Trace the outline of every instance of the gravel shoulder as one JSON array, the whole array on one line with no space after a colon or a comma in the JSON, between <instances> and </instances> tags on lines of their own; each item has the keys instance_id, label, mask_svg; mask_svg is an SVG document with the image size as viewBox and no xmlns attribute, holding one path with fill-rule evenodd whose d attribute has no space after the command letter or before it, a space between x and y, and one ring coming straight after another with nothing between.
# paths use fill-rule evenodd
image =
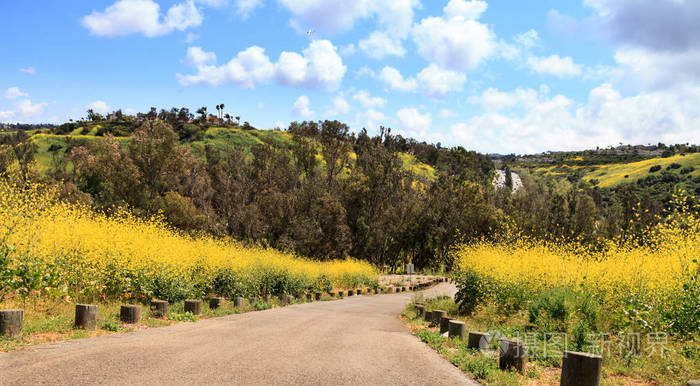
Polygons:
<instances>
[{"instance_id":1,"label":"gravel shoulder","mask_svg":"<svg viewBox=\"0 0 700 386\"><path fill-rule=\"evenodd\" d=\"M180 384L223 383L246 384L424 384L437 385L476 384L411 334L397 317L412 298L413 293L349 297L343 300L302 304L269 310L240 314L130 333L29 347L11 353L0 353L0 384ZM444 283L423 292L430 296L441 294L453 295L456 290L452 284Z\"/></svg>"}]
</instances>

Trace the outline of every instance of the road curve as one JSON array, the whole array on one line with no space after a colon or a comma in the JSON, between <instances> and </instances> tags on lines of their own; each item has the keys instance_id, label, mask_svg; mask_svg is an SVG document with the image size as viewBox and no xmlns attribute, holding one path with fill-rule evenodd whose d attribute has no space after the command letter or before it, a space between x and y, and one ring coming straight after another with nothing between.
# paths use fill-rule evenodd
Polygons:
<instances>
[{"instance_id":1,"label":"road curve","mask_svg":"<svg viewBox=\"0 0 700 386\"><path fill-rule=\"evenodd\" d=\"M412 297L413 293L387 295L357 296L335 301L302 304L269 310L228 316L129 333L29 347L10 353L0 353L0 384L222 384L299 384L330 385L345 384L400 385L419 384L441 385L476 384L411 334L397 317ZM424 292L429 295L454 294L455 288L450 284L441 284Z\"/></svg>"}]
</instances>

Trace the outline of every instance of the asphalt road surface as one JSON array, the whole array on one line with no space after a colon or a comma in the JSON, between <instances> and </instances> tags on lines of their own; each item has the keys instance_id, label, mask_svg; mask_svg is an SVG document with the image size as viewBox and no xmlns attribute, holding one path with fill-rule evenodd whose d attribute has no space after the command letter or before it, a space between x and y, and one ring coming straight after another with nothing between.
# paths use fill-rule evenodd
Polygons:
<instances>
[{"instance_id":1,"label":"asphalt road surface","mask_svg":"<svg viewBox=\"0 0 700 386\"><path fill-rule=\"evenodd\" d=\"M476 384L409 332L397 318L414 293L356 296L336 301L318 302L235 315L116 335L29 347L10 353L0 353L0 384L243 384L248 385L271 384L279 385L298 384L329 385L343 384L400 385L447 385ZM455 286L444 283L425 291L429 295L454 294Z\"/></svg>"}]
</instances>

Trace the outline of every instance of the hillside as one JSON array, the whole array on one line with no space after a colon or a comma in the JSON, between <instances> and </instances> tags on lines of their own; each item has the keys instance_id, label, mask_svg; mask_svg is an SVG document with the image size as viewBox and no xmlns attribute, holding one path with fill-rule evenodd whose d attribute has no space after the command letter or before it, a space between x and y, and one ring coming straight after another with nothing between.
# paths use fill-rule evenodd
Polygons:
<instances>
[{"instance_id":1,"label":"hillside","mask_svg":"<svg viewBox=\"0 0 700 386\"><path fill-rule=\"evenodd\" d=\"M205 148L209 146L221 152L235 150L240 150L249 155L251 146L269 141L285 148L290 148L292 140L292 135L284 131L274 129L266 130L251 128L245 128L235 125L227 126L213 126L204 129L199 139L184 142L202 160L205 155ZM26 132L37 147L36 153L37 169L41 174L47 173L55 162L63 159L65 155L73 146L98 140L102 138L100 130L104 125L85 122L67 134L53 134L51 129L39 129ZM399 156L405 169L422 178L430 180L435 179L435 171L433 167L418 160L414 155L400 152ZM116 140L125 145L129 141L129 136L113 136ZM69 162L66 169L73 170ZM355 159L355 154L351 153L350 158ZM0 133L0 135L9 135L9 133ZM323 157L319 155L321 162Z\"/></svg>"}]
</instances>

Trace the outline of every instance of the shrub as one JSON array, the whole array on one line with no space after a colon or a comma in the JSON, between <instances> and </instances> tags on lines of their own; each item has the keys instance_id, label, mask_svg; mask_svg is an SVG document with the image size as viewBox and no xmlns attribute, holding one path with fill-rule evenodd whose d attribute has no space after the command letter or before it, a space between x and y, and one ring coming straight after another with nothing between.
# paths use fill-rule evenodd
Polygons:
<instances>
[{"instance_id":1,"label":"shrub","mask_svg":"<svg viewBox=\"0 0 700 386\"><path fill-rule=\"evenodd\" d=\"M690 167L686 167L680 170L680 174L689 174L691 173L696 169L692 166L688 166Z\"/></svg>"},{"instance_id":2,"label":"shrub","mask_svg":"<svg viewBox=\"0 0 700 386\"><path fill-rule=\"evenodd\" d=\"M653 166L649 169L650 174L651 173L653 173L661 170L661 165L655 165Z\"/></svg>"},{"instance_id":3,"label":"shrub","mask_svg":"<svg viewBox=\"0 0 700 386\"><path fill-rule=\"evenodd\" d=\"M469 315L474 312L474 311L484 298L486 291L484 280L480 274L473 270L466 269L457 275L457 283L458 291L455 297L455 302L459 304L459 308L460 312Z\"/></svg>"},{"instance_id":4,"label":"shrub","mask_svg":"<svg viewBox=\"0 0 700 386\"><path fill-rule=\"evenodd\" d=\"M671 163L668 167L667 165L667 170L678 169L682 167L682 165L678 163Z\"/></svg>"}]
</instances>

